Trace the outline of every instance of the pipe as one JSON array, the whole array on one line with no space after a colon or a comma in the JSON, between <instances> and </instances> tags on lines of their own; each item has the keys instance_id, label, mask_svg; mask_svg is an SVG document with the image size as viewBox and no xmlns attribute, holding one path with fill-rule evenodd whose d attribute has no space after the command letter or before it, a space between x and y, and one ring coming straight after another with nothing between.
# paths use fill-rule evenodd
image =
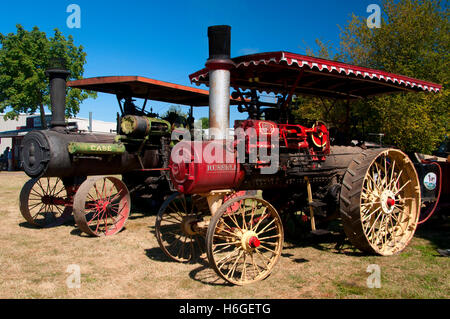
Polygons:
<instances>
[{"instance_id":1,"label":"pipe","mask_svg":"<svg viewBox=\"0 0 450 319\"><path fill-rule=\"evenodd\" d=\"M49 77L50 89L51 109L52 113L51 128L56 130L60 130L66 126L65 119L66 91L66 82L67 78L71 73L65 69L65 64L63 59L54 59L49 63L51 64L50 68L46 70L45 74Z\"/></svg>"},{"instance_id":2,"label":"pipe","mask_svg":"<svg viewBox=\"0 0 450 319\"><path fill-rule=\"evenodd\" d=\"M209 111L210 137L212 139L226 139L228 134L230 112L229 107L229 96L230 76L230 72L227 70L221 70L219 69L210 71L210 91L209 102L210 106Z\"/></svg>"},{"instance_id":3,"label":"pipe","mask_svg":"<svg viewBox=\"0 0 450 319\"><path fill-rule=\"evenodd\" d=\"M423 160L422 163L429 163L433 164L437 166L439 170L439 188L438 195L436 199L435 203L432 208L427 214L424 214L424 215L428 216L423 219L418 221L418 225L422 224L425 222L432 216L436 209L439 203L441 193L442 185L442 169L439 164L435 162Z\"/></svg>"},{"instance_id":4,"label":"pipe","mask_svg":"<svg viewBox=\"0 0 450 319\"><path fill-rule=\"evenodd\" d=\"M93 113L91 112L89 112L89 126L88 131L91 132L93 131L93 125L92 127L93 121Z\"/></svg>"},{"instance_id":5,"label":"pipe","mask_svg":"<svg viewBox=\"0 0 450 319\"><path fill-rule=\"evenodd\" d=\"M230 118L230 70L234 65L230 58L231 27L226 25L208 26L209 50L209 57L205 65L209 70L210 87L209 102L209 118L210 138L221 140L227 138Z\"/></svg>"}]
</instances>

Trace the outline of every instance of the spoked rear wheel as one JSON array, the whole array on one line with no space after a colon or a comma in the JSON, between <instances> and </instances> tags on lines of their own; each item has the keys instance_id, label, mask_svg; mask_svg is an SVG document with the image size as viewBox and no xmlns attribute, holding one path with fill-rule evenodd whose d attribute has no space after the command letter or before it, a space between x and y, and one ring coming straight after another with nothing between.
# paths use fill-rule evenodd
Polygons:
<instances>
[{"instance_id":1,"label":"spoked rear wheel","mask_svg":"<svg viewBox=\"0 0 450 319\"><path fill-rule=\"evenodd\" d=\"M358 248L364 251L386 256L398 253L406 247L412 238L416 229L419 216L421 199L418 177L413 164L404 152L394 149L377 149L364 151L353 160L346 172L342 185L340 199L340 209L345 231L351 242Z\"/></svg>"},{"instance_id":2,"label":"spoked rear wheel","mask_svg":"<svg viewBox=\"0 0 450 319\"><path fill-rule=\"evenodd\" d=\"M202 227L201 223L205 224L205 216L200 204L201 198L195 195L185 195L178 193L173 193L162 205L157 216L155 227L156 236L160 247L166 256L175 261L186 263L194 260L202 256L205 252L205 232L206 226Z\"/></svg>"},{"instance_id":3,"label":"spoked rear wheel","mask_svg":"<svg viewBox=\"0 0 450 319\"><path fill-rule=\"evenodd\" d=\"M94 236L104 236L113 235L122 230L129 216L131 207L130 196L127 187L120 179L113 177L90 177L81 185L76 194L74 200L74 218L80 230L89 235Z\"/></svg>"},{"instance_id":4,"label":"spoked rear wheel","mask_svg":"<svg viewBox=\"0 0 450 319\"><path fill-rule=\"evenodd\" d=\"M278 261L281 254L283 243L283 232L282 221L276 210L266 201L251 195L247 195L234 198L222 205L212 218L207 233L207 254L210 265L221 278L235 285L244 285L265 279L271 272L273 268Z\"/></svg>"},{"instance_id":5,"label":"spoked rear wheel","mask_svg":"<svg viewBox=\"0 0 450 319\"><path fill-rule=\"evenodd\" d=\"M26 182L21 191L20 196L20 210L22 215L29 224L40 227L47 227L58 224L66 218L66 217L71 215L72 209L68 199L69 191L60 178L45 178L33 178Z\"/></svg>"}]
</instances>

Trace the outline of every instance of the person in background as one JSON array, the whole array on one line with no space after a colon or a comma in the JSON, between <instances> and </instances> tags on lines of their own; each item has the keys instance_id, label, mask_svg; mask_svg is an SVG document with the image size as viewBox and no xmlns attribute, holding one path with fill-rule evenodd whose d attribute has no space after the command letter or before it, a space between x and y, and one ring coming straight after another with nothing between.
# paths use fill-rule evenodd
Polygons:
<instances>
[{"instance_id":1,"label":"person in background","mask_svg":"<svg viewBox=\"0 0 450 319\"><path fill-rule=\"evenodd\" d=\"M1 166L2 170L7 170L8 168L8 156L10 147L6 147L6 148L3 153L1 159Z\"/></svg>"},{"instance_id":2,"label":"person in background","mask_svg":"<svg viewBox=\"0 0 450 319\"><path fill-rule=\"evenodd\" d=\"M7 146L8 154L7 152L8 166L8 171L12 171L13 169L12 157L13 153L12 155L12 150L8 147Z\"/></svg>"}]
</instances>

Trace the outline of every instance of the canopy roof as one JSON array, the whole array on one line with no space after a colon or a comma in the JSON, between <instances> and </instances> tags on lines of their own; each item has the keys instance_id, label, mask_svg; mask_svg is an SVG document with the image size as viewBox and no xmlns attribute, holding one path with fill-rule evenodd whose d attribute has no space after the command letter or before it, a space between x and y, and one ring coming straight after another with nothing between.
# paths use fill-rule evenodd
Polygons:
<instances>
[{"instance_id":1,"label":"canopy roof","mask_svg":"<svg viewBox=\"0 0 450 319\"><path fill-rule=\"evenodd\" d=\"M193 106L209 106L209 91L161 81L139 76L107 76L105 77L95 77L72 81L68 82L66 86L70 87L118 95L123 97L127 96L177 104ZM230 104L235 104L238 102L231 99Z\"/></svg>"},{"instance_id":2,"label":"canopy roof","mask_svg":"<svg viewBox=\"0 0 450 319\"><path fill-rule=\"evenodd\" d=\"M256 89L261 92L301 94L346 99L362 98L376 95L407 91L422 91L437 92L443 89L440 85L378 70L361 67L339 62L333 61L280 51L241 56L232 59L235 65L231 70L231 87L245 89ZM208 68L203 69L190 75L190 81L198 85L209 83Z\"/></svg>"}]
</instances>

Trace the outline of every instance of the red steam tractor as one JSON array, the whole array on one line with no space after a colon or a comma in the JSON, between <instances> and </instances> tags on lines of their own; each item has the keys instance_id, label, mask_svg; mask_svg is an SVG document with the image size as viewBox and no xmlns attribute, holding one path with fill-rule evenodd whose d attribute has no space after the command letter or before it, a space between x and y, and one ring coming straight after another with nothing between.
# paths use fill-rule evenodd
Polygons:
<instances>
[{"instance_id":1,"label":"red steam tractor","mask_svg":"<svg viewBox=\"0 0 450 319\"><path fill-rule=\"evenodd\" d=\"M169 167L171 182L178 191L165 201L158 214L156 222L156 235L161 248L171 259L186 263L205 252L211 266L220 277L233 284L242 285L264 279L269 275L280 257L284 240L283 217L301 210L308 213L313 233L317 232L316 223L319 214L327 220L341 218L345 234L354 246L363 251L386 256L399 253L408 245L417 227L421 204L421 185L413 163L407 155L398 149L361 146L332 145L328 127L318 120L311 128L290 122L289 104L294 95L309 95L350 101L377 95L401 92L439 92L440 85L382 71L285 52L272 52L241 56L230 60L230 26L213 26L208 29L209 55L205 68L189 76L192 82L209 86L210 139L205 141L185 139L172 149ZM238 110L248 112L249 119L234 123L234 137L229 137L229 102L230 88L235 89L231 96L242 99ZM263 102L260 94L265 92L276 94L278 98L276 103Z\"/></svg>"}]
</instances>

